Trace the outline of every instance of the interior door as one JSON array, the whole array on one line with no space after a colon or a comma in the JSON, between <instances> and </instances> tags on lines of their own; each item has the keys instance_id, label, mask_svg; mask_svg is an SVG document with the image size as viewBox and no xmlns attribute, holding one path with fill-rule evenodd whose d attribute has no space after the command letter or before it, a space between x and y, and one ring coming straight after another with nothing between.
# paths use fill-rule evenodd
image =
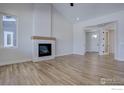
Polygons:
<instances>
[{"instance_id":1,"label":"interior door","mask_svg":"<svg viewBox=\"0 0 124 93\"><path fill-rule=\"evenodd\" d=\"M99 52L99 41L98 32L97 31L95 32L86 32L86 51L89 52Z\"/></svg>"}]
</instances>

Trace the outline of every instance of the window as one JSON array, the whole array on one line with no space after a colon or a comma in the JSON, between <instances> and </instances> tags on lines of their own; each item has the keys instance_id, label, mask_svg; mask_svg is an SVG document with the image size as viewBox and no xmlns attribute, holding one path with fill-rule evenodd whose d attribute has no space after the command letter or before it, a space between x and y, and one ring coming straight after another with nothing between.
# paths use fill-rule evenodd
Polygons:
<instances>
[{"instance_id":1,"label":"window","mask_svg":"<svg viewBox=\"0 0 124 93\"><path fill-rule=\"evenodd\" d=\"M13 32L9 32L5 31L4 34L4 47L13 47L14 46L13 43Z\"/></svg>"},{"instance_id":2,"label":"window","mask_svg":"<svg viewBox=\"0 0 124 93\"><path fill-rule=\"evenodd\" d=\"M3 24L3 31L4 37L4 41L3 44L4 42L4 47L16 47L16 29L17 31L16 26L16 17L12 16L3 16L2 20Z\"/></svg>"}]
</instances>

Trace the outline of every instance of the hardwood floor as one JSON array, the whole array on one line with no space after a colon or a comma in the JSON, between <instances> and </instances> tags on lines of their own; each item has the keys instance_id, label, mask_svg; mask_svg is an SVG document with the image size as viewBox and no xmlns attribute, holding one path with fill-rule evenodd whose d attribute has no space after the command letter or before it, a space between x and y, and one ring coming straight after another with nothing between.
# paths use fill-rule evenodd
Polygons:
<instances>
[{"instance_id":1,"label":"hardwood floor","mask_svg":"<svg viewBox=\"0 0 124 93\"><path fill-rule=\"evenodd\" d=\"M78 55L70 55L59 57L53 60L46 61L33 63L34 62L30 62L15 64L3 66L0 67L0 84L3 85L105 85L103 84L112 85L117 85L124 84L124 62L119 62L114 60L113 57L114 56L98 56L97 54L91 53L89 53L84 56Z\"/></svg>"}]
</instances>

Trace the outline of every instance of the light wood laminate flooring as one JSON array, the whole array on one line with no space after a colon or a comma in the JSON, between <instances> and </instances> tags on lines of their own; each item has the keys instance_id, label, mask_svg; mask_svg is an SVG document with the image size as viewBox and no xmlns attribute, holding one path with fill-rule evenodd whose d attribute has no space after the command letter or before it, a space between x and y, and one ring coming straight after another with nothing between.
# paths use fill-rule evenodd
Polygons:
<instances>
[{"instance_id":1,"label":"light wood laminate flooring","mask_svg":"<svg viewBox=\"0 0 124 93\"><path fill-rule=\"evenodd\" d=\"M58 57L54 59L46 61L38 62L32 63L34 62L29 62L14 64L2 66L0 66L0 85L106 85L119 85L124 84L124 62L115 61L112 55L102 56L100 56L95 53L88 53L84 56L80 55L70 55Z\"/></svg>"}]
</instances>

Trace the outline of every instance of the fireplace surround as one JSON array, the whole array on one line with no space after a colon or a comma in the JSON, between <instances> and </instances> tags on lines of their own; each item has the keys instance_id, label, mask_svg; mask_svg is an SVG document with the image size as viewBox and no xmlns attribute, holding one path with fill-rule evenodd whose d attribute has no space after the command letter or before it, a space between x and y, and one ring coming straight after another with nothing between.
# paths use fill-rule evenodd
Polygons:
<instances>
[{"instance_id":1,"label":"fireplace surround","mask_svg":"<svg viewBox=\"0 0 124 93\"><path fill-rule=\"evenodd\" d=\"M40 62L44 60L54 59L55 57L55 45L56 39L52 37L45 37L37 36L33 36L32 39L32 46L33 44L32 49L32 56L33 54L32 58L33 62L37 62L40 61Z\"/></svg>"}]
</instances>

